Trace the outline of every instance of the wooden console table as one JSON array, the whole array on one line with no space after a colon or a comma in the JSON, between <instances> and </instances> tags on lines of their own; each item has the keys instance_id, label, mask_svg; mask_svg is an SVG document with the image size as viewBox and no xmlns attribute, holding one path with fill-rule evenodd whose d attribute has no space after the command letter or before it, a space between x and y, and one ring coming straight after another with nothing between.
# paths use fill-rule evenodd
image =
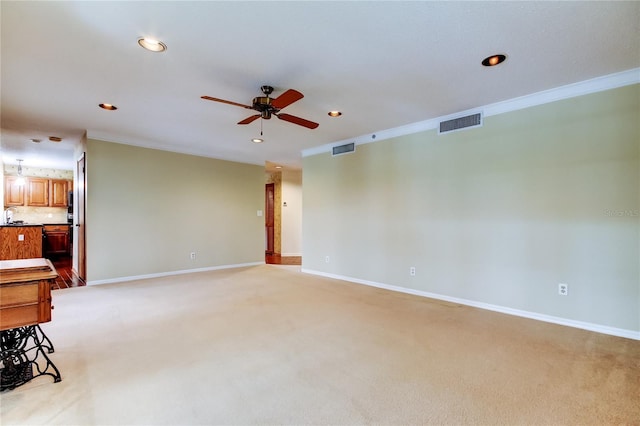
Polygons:
<instances>
[{"instance_id":1,"label":"wooden console table","mask_svg":"<svg viewBox=\"0 0 640 426\"><path fill-rule=\"evenodd\" d=\"M61 381L60 372L46 354L55 352L53 345L38 324L51 321L51 283L59 276L49 259L36 258L32 259L8 260L0 261L0 391L12 389L42 375L52 376L55 382Z\"/></svg>"}]
</instances>

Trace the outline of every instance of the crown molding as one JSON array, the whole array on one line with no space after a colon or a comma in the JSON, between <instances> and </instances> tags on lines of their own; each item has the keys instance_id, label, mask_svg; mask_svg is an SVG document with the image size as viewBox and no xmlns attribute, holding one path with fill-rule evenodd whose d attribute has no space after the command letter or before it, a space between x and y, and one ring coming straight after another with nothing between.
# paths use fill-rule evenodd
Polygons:
<instances>
[{"instance_id":1,"label":"crown molding","mask_svg":"<svg viewBox=\"0 0 640 426\"><path fill-rule=\"evenodd\" d=\"M456 113L410 124L338 141L301 151L304 157L330 152L333 147L349 143L354 143L358 145L375 142L434 129L438 129L439 122L454 118L482 112L485 117L506 113L557 101L640 83L640 67L629 70L595 78L519 97Z\"/></svg>"}]
</instances>

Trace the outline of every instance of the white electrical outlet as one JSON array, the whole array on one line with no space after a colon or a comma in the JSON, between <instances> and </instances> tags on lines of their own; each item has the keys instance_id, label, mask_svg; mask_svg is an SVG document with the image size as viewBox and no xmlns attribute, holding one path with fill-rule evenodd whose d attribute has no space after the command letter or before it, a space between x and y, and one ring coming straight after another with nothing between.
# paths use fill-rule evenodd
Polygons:
<instances>
[{"instance_id":1,"label":"white electrical outlet","mask_svg":"<svg viewBox=\"0 0 640 426\"><path fill-rule=\"evenodd\" d=\"M558 286L558 291L559 295L567 296L568 294L568 284L564 283L559 283Z\"/></svg>"},{"instance_id":2,"label":"white electrical outlet","mask_svg":"<svg viewBox=\"0 0 640 426\"><path fill-rule=\"evenodd\" d=\"M190 258L191 260L195 260L196 258L196 252L191 252L190 254Z\"/></svg>"},{"instance_id":3,"label":"white electrical outlet","mask_svg":"<svg viewBox=\"0 0 640 426\"><path fill-rule=\"evenodd\" d=\"M410 267L410 272L409 270L410 276L416 276L416 268L414 267Z\"/></svg>"},{"instance_id":4,"label":"white electrical outlet","mask_svg":"<svg viewBox=\"0 0 640 426\"><path fill-rule=\"evenodd\" d=\"M330 262L330 257L328 256L325 257L325 262L328 263Z\"/></svg>"}]
</instances>

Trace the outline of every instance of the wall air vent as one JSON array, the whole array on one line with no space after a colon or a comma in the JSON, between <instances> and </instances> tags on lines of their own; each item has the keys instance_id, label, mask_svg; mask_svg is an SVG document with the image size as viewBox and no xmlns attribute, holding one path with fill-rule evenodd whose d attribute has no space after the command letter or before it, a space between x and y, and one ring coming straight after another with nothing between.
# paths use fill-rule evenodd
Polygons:
<instances>
[{"instance_id":1,"label":"wall air vent","mask_svg":"<svg viewBox=\"0 0 640 426\"><path fill-rule=\"evenodd\" d=\"M439 123L439 129L438 133L441 134L459 130L471 128L476 127L481 127L483 123L482 113L477 113L470 115L466 116L443 121Z\"/></svg>"},{"instance_id":2,"label":"wall air vent","mask_svg":"<svg viewBox=\"0 0 640 426\"><path fill-rule=\"evenodd\" d=\"M353 143L343 144L345 145L336 146L332 148L332 154L333 156L345 154L354 152L355 150L355 143L351 142Z\"/></svg>"}]
</instances>

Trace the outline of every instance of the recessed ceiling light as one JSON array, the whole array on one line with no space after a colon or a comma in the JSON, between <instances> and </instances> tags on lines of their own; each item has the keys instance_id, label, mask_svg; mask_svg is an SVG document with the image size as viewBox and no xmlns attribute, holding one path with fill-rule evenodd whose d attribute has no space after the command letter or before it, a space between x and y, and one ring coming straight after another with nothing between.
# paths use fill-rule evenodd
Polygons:
<instances>
[{"instance_id":1,"label":"recessed ceiling light","mask_svg":"<svg viewBox=\"0 0 640 426\"><path fill-rule=\"evenodd\" d=\"M114 105L106 103L101 103L100 102L99 107L104 109L107 110L117 110L118 108Z\"/></svg>"},{"instance_id":2,"label":"recessed ceiling light","mask_svg":"<svg viewBox=\"0 0 640 426\"><path fill-rule=\"evenodd\" d=\"M506 59L506 55L502 54L495 54L497 55L493 55L486 58L482 61L482 65L489 67L497 65L505 61Z\"/></svg>"},{"instance_id":3,"label":"recessed ceiling light","mask_svg":"<svg viewBox=\"0 0 640 426\"><path fill-rule=\"evenodd\" d=\"M168 48L165 44L160 41L154 39L148 38L138 38L138 44L145 49L154 52L163 52Z\"/></svg>"},{"instance_id":4,"label":"recessed ceiling light","mask_svg":"<svg viewBox=\"0 0 640 426\"><path fill-rule=\"evenodd\" d=\"M31 142L36 143L40 143L41 141L41 139L31 138L33 139L30 139Z\"/></svg>"},{"instance_id":5,"label":"recessed ceiling light","mask_svg":"<svg viewBox=\"0 0 640 426\"><path fill-rule=\"evenodd\" d=\"M328 115L332 117L338 117L342 115L342 112L338 111L332 111L328 112Z\"/></svg>"},{"instance_id":6,"label":"recessed ceiling light","mask_svg":"<svg viewBox=\"0 0 640 426\"><path fill-rule=\"evenodd\" d=\"M61 142L62 140L62 138L55 136L49 136L49 140L53 142Z\"/></svg>"},{"instance_id":7,"label":"recessed ceiling light","mask_svg":"<svg viewBox=\"0 0 640 426\"><path fill-rule=\"evenodd\" d=\"M254 138L250 140L255 143L260 143L264 142L264 140L260 138Z\"/></svg>"},{"instance_id":8,"label":"recessed ceiling light","mask_svg":"<svg viewBox=\"0 0 640 426\"><path fill-rule=\"evenodd\" d=\"M282 169L282 166L275 166L275 169Z\"/></svg>"}]
</instances>

